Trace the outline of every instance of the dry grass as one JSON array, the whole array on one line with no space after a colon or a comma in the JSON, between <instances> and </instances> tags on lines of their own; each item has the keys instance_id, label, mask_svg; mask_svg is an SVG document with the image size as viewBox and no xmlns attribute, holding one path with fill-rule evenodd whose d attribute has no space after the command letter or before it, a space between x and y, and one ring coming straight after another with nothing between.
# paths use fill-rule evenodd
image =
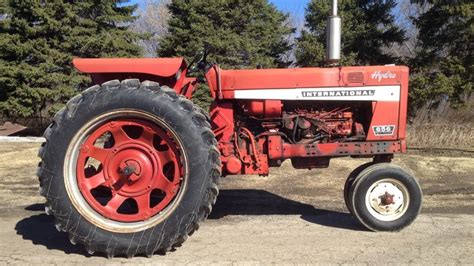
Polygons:
<instances>
[{"instance_id":1,"label":"dry grass","mask_svg":"<svg viewBox=\"0 0 474 266\"><path fill-rule=\"evenodd\" d=\"M474 151L474 99L472 98L463 109L454 110L446 103L439 105L436 109L422 108L419 110L416 117L408 127L408 139L409 147L416 148L426 148L457 149Z\"/></svg>"},{"instance_id":2,"label":"dry grass","mask_svg":"<svg viewBox=\"0 0 474 266\"><path fill-rule=\"evenodd\" d=\"M456 149L474 151L474 127L472 123L467 125L445 124L416 124L408 126L408 146L411 148L429 148L452 149Z\"/></svg>"}]
</instances>

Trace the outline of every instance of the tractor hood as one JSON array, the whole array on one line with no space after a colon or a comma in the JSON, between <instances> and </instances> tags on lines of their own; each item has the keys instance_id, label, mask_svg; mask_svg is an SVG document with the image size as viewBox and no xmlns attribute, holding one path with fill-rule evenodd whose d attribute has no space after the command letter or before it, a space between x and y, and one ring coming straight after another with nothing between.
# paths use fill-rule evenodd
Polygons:
<instances>
[{"instance_id":1,"label":"tractor hood","mask_svg":"<svg viewBox=\"0 0 474 266\"><path fill-rule=\"evenodd\" d=\"M406 91L408 87L408 68L403 66L360 66L358 67L311 68L273 69L268 69L222 70L217 67L212 68L206 75L211 91L213 97L217 96L223 99L233 99L240 98L240 95L246 95L244 99L269 99L288 100L287 95L282 94L290 93L293 100L302 100L300 96L303 90L315 91L330 88L357 87L361 88L374 86L381 87L386 86L399 87L402 85ZM312 97L306 97L307 100L312 100Z\"/></svg>"},{"instance_id":2,"label":"tractor hood","mask_svg":"<svg viewBox=\"0 0 474 266\"><path fill-rule=\"evenodd\" d=\"M185 67L185 62L183 58L111 58L89 59L76 58L72 61L75 68L82 72L91 74L98 73L136 73L147 74L164 77L170 77L176 74L180 69Z\"/></svg>"}]
</instances>

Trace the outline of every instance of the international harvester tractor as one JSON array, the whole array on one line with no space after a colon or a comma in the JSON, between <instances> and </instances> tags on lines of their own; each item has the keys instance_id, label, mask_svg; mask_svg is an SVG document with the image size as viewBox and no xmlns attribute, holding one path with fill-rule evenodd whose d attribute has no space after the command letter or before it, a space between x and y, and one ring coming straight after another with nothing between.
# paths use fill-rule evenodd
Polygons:
<instances>
[{"instance_id":1,"label":"international harvester tractor","mask_svg":"<svg viewBox=\"0 0 474 266\"><path fill-rule=\"evenodd\" d=\"M344 190L345 202L350 213L365 227L374 231L398 231L412 223L420 211L422 198L421 189L416 179L402 169L389 164L394 154L407 152L406 133L409 70L403 66L378 66L274 69L226 70L206 62L207 53L203 52L189 65L181 58L129 59L75 59L73 63L78 70L90 74L94 85L73 98L54 116L54 121L43 134L46 139L39 152L41 159L38 171L41 193L46 199L46 213L54 215L56 229L68 233L71 242L84 245L88 253L98 252L110 257L117 256L152 255L169 251L181 245L210 213L218 195L218 182L221 177L235 175L268 175L270 167L279 167L287 158L296 169L327 168L332 157L372 158L372 162L361 165L349 175ZM328 62L336 63L340 55L340 39L341 19L337 15L337 3L333 3L333 14L328 21ZM203 72L213 100L209 114L190 101L200 80L190 73Z\"/></svg>"}]
</instances>

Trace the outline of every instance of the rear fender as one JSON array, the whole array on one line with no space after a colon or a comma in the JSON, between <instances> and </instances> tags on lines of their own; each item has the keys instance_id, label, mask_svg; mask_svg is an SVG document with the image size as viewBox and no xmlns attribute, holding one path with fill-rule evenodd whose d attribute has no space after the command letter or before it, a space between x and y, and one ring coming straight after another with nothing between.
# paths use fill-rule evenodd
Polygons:
<instances>
[{"instance_id":1,"label":"rear fender","mask_svg":"<svg viewBox=\"0 0 474 266\"><path fill-rule=\"evenodd\" d=\"M196 82L195 78L186 77L187 71L187 66L184 58L111 58L89 59L77 58L73 60L73 64L78 71L89 74L91 76L93 84L100 84L107 81L115 79L124 80L122 79L136 78L142 81L147 80L158 82L162 85L168 86L174 89L179 93L184 95L189 98L192 96Z\"/></svg>"}]
</instances>

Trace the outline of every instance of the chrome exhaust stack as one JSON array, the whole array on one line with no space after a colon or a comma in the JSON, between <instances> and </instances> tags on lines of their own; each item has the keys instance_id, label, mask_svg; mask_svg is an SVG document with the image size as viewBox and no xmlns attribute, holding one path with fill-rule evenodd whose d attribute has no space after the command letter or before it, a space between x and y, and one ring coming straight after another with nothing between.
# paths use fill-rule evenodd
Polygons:
<instances>
[{"instance_id":1,"label":"chrome exhaust stack","mask_svg":"<svg viewBox=\"0 0 474 266\"><path fill-rule=\"evenodd\" d=\"M331 64L336 64L340 61L341 57L341 26L342 24L341 19L338 15L338 5L337 0L332 0L332 15L328 18L326 32L327 37L326 50L326 61Z\"/></svg>"}]
</instances>

